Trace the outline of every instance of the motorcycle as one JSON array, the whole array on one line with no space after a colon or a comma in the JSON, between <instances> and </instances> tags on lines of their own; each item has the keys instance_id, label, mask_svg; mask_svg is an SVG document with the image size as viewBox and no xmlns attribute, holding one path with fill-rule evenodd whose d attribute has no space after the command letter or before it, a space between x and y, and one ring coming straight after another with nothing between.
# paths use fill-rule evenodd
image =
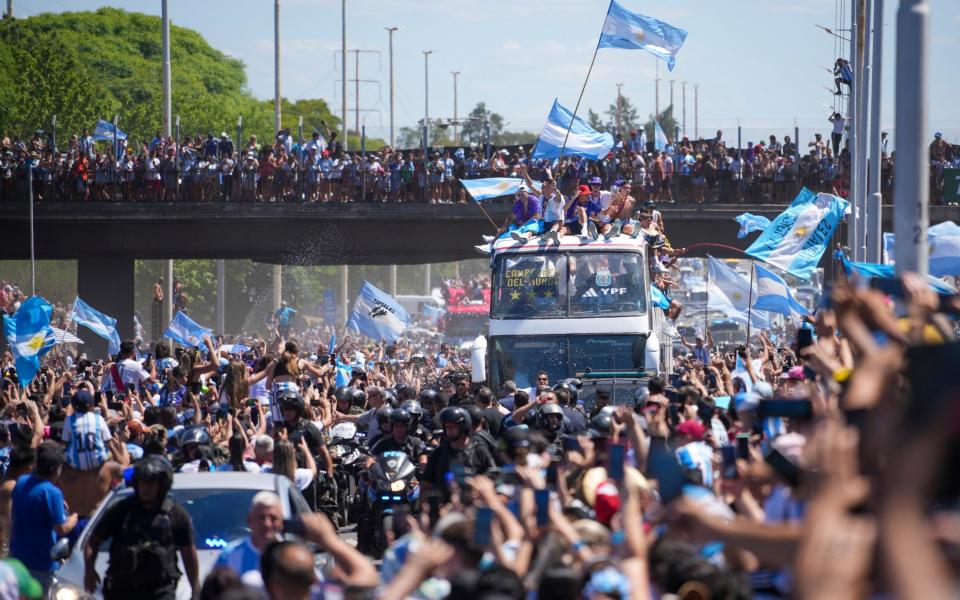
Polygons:
<instances>
[{"instance_id":1,"label":"motorcycle","mask_svg":"<svg viewBox=\"0 0 960 600\"><path fill-rule=\"evenodd\" d=\"M336 506L331 508L336 517L338 526L343 527L356 520L355 513L362 504L358 483L359 472L364 466L367 456L364 449L365 433L358 431L356 423L340 422L330 428L330 441L328 447L334 466L334 481Z\"/></svg>"},{"instance_id":2,"label":"motorcycle","mask_svg":"<svg viewBox=\"0 0 960 600\"><path fill-rule=\"evenodd\" d=\"M367 499L368 503L368 527L372 528L370 538L374 552L379 557L391 543L389 537L394 528L394 519L397 507L407 507L412 513L416 510L421 491L418 479L416 466L405 453L397 451L387 451L376 457L375 462L368 471Z\"/></svg>"}]
</instances>

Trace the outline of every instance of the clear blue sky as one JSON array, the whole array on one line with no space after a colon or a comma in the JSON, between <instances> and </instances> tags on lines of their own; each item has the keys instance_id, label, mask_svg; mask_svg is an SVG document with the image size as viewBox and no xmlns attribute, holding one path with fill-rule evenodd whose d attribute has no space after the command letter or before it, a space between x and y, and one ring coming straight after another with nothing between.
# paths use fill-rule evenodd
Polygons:
<instances>
[{"instance_id":1,"label":"clear blue sky","mask_svg":"<svg viewBox=\"0 0 960 600\"><path fill-rule=\"evenodd\" d=\"M397 26L395 49L397 88L396 127L413 125L424 113L424 50L434 50L430 60L430 113L436 117L453 116L452 71L459 71L459 108L462 116L480 100L505 117L509 129L539 131L554 97L572 108L577 99L609 0L490 0L480 3L457 0L348 0L348 48L381 50L381 54L361 55L361 79L377 79L381 84L361 84L361 108L376 109L365 117L369 134L385 138L389 121L387 35L384 27ZM827 115L834 98L823 87L832 87L832 75L824 70L835 58L835 40L814 25L835 26L838 0L672 0L668 2L620 0L625 7L663 20L690 32L672 73L661 63L661 107L669 103L669 79L675 79L674 95L679 117L682 80L687 84L687 131L694 134L693 84L699 84L699 119L701 136L723 127L726 137L734 136L738 119L744 124L744 138L756 139L761 133L792 134L795 118L805 140L814 131L828 132ZM333 53L340 47L340 2L335 0L282 0L282 82L285 97L323 97L340 113L339 71ZM245 61L250 89L261 99L273 96L273 3L269 0L170 0L172 22L199 31L212 45ZM960 51L960 1L931 0L930 130L941 130L949 140L960 144L960 118L955 114L960 88L952 63ZM644 116L654 111L655 58L643 52L601 49L581 107L601 111L614 100L617 82ZM15 0L15 16L112 6L159 15L160 0ZM893 130L893 83L897 0L886 0L882 127ZM347 99L354 103L352 86Z\"/></svg>"}]
</instances>

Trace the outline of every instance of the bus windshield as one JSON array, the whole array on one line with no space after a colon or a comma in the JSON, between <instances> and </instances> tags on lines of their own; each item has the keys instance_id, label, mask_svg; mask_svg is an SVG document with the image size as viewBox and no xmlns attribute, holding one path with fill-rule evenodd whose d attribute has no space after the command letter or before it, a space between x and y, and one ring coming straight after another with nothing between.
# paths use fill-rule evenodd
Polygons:
<instances>
[{"instance_id":1,"label":"bus windshield","mask_svg":"<svg viewBox=\"0 0 960 600\"><path fill-rule=\"evenodd\" d=\"M579 252L566 254L510 255L498 257L495 267L494 296L491 314L493 318L516 319L579 317L644 314L646 310L646 297L643 254L624 252Z\"/></svg>"},{"instance_id":2,"label":"bus windshield","mask_svg":"<svg viewBox=\"0 0 960 600\"><path fill-rule=\"evenodd\" d=\"M536 373L541 370L547 373L551 382L581 374L588 368L595 372L606 371L643 371L644 364L646 335L639 334L629 335L553 335L532 337L522 336L492 337L491 377L494 387L507 380L513 380L520 389L532 387L536 384Z\"/></svg>"}]
</instances>

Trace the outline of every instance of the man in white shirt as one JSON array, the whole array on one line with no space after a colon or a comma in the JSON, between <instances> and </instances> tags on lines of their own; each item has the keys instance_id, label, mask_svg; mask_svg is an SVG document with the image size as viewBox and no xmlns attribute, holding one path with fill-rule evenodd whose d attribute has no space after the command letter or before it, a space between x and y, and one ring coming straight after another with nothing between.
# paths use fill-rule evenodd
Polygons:
<instances>
[{"instance_id":1,"label":"man in white shirt","mask_svg":"<svg viewBox=\"0 0 960 600\"><path fill-rule=\"evenodd\" d=\"M136 349L133 340L124 340L121 344L118 359L105 374L101 388L105 392L111 391L115 394L125 394L130 387L138 391L143 383L156 383L156 369L155 364L151 359L149 367L150 371L146 370L142 364L135 359Z\"/></svg>"},{"instance_id":2,"label":"man in white shirt","mask_svg":"<svg viewBox=\"0 0 960 600\"><path fill-rule=\"evenodd\" d=\"M245 584L258 589L264 589L260 571L260 562L261 554L268 544L281 538L283 527L283 512L280 497L272 491L261 491L253 497L247 519L247 524L250 529L250 535L232 542L222 551L215 564L234 570Z\"/></svg>"}]
</instances>

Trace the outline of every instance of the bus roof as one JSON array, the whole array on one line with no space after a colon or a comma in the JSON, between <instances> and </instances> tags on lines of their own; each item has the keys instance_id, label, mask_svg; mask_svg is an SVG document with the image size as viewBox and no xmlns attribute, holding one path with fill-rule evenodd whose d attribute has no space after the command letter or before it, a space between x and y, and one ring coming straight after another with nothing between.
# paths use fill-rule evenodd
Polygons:
<instances>
[{"instance_id":1,"label":"bus roof","mask_svg":"<svg viewBox=\"0 0 960 600\"><path fill-rule=\"evenodd\" d=\"M497 240L493 246L493 255L522 253L528 254L551 253L561 251L623 251L643 253L645 249L646 243L642 237L636 238L625 235L620 235L608 240L602 237L596 240L569 235L561 237L559 245L552 241L547 241L538 237L532 238L521 244L510 238Z\"/></svg>"}]
</instances>

